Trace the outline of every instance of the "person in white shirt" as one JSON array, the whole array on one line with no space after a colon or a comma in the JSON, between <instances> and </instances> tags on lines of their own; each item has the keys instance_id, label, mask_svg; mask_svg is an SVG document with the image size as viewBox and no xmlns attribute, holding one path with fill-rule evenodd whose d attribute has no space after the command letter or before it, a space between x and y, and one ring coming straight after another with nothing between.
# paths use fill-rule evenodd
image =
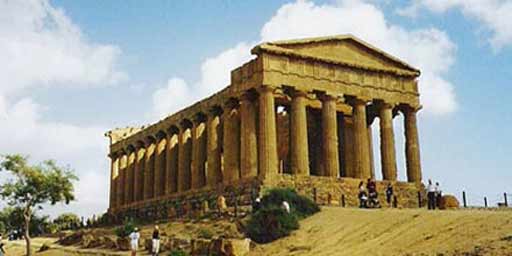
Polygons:
<instances>
[{"instance_id":1,"label":"person in white shirt","mask_svg":"<svg viewBox=\"0 0 512 256\"><path fill-rule=\"evenodd\" d=\"M436 182L435 185L435 191L436 203L436 207L439 208L440 208L440 206L442 198L442 192L440 188L439 182Z\"/></svg>"},{"instance_id":2,"label":"person in white shirt","mask_svg":"<svg viewBox=\"0 0 512 256\"><path fill-rule=\"evenodd\" d=\"M290 206L288 202L287 201L283 201L282 204L282 208L288 213L290 213Z\"/></svg>"},{"instance_id":3,"label":"person in white shirt","mask_svg":"<svg viewBox=\"0 0 512 256\"><path fill-rule=\"evenodd\" d=\"M140 239L140 235L138 231L138 228L134 228L133 232L129 235L130 240L130 244L132 253L130 254L133 256L135 256L138 249L138 240Z\"/></svg>"},{"instance_id":4,"label":"person in white shirt","mask_svg":"<svg viewBox=\"0 0 512 256\"><path fill-rule=\"evenodd\" d=\"M436 189L432 183L432 182L430 179L428 180L427 191L428 209L430 210L434 210L436 205Z\"/></svg>"}]
</instances>

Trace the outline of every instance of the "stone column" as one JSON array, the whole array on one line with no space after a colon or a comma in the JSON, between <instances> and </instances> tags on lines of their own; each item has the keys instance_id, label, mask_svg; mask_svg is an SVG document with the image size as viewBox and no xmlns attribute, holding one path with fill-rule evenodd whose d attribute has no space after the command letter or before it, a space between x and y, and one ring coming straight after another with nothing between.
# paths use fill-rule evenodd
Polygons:
<instances>
[{"instance_id":1,"label":"stone column","mask_svg":"<svg viewBox=\"0 0 512 256\"><path fill-rule=\"evenodd\" d=\"M139 201L143 200L144 182L145 153L145 149L143 146L139 146L136 150L137 150L137 153L135 161L136 160L134 174L135 172L134 185L134 201L138 202Z\"/></svg>"},{"instance_id":2,"label":"stone column","mask_svg":"<svg viewBox=\"0 0 512 256\"><path fill-rule=\"evenodd\" d=\"M192 134L192 145L193 155L192 159L191 182L191 186L194 190L205 186L206 182L205 163L206 165L206 130L205 117L201 115L196 118L193 123Z\"/></svg>"},{"instance_id":3,"label":"stone column","mask_svg":"<svg viewBox=\"0 0 512 256\"><path fill-rule=\"evenodd\" d=\"M167 137L167 145L166 150L167 154L166 161L167 159L166 170L166 179L165 177L166 183L165 194L169 194L177 192L178 168L178 140L179 134L178 136L179 131L177 129L173 130L170 130Z\"/></svg>"},{"instance_id":4,"label":"stone column","mask_svg":"<svg viewBox=\"0 0 512 256\"><path fill-rule=\"evenodd\" d=\"M256 106L253 95L246 92L241 98L240 108L241 122L241 177L244 178L252 177L256 177L258 173L257 135L256 124Z\"/></svg>"},{"instance_id":5,"label":"stone column","mask_svg":"<svg viewBox=\"0 0 512 256\"><path fill-rule=\"evenodd\" d=\"M223 154L224 158L223 173L223 183L229 183L239 179L240 177L240 118L239 113L237 107L232 104L227 104L223 114Z\"/></svg>"},{"instance_id":6,"label":"stone column","mask_svg":"<svg viewBox=\"0 0 512 256\"><path fill-rule=\"evenodd\" d=\"M221 142L219 136L221 132L220 117L221 113L221 109L213 109L208 113L207 120L207 152L208 150L207 159L207 185L211 187L215 186L222 181L221 162Z\"/></svg>"},{"instance_id":7,"label":"stone column","mask_svg":"<svg viewBox=\"0 0 512 256\"><path fill-rule=\"evenodd\" d=\"M354 131L353 118L345 117L343 121L344 123L344 135L343 139L344 147L344 157L345 173L346 177L350 177L352 178L356 177L355 172L355 165L354 142Z\"/></svg>"},{"instance_id":8,"label":"stone column","mask_svg":"<svg viewBox=\"0 0 512 256\"><path fill-rule=\"evenodd\" d=\"M396 181L397 179L396 151L395 147L392 109L393 111L393 105L388 103L383 103L379 105L380 132L380 143L381 163L383 180L387 180Z\"/></svg>"},{"instance_id":9,"label":"stone column","mask_svg":"<svg viewBox=\"0 0 512 256\"><path fill-rule=\"evenodd\" d=\"M110 196L109 209L113 209L117 207L117 183L119 172L119 159L118 157L115 153L110 155L111 159L111 170L110 191Z\"/></svg>"},{"instance_id":10,"label":"stone column","mask_svg":"<svg viewBox=\"0 0 512 256\"><path fill-rule=\"evenodd\" d=\"M127 156L125 152L121 152L121 155L119 165L119 173L117 185L117 206L124 206L125 202L125 195L124 191L126 176Z\"/></svg>"},{"instance_id":11,"label":"stone column","mask_svg":"<svg viewBox=\"0 0 512 256\"><path fill-rule=\"evenodd\" d=\"M166 181L165 179L166 175L166 154L165 150L167 141L166 140L166 135L163 135L160 139L156 146L155 158L154 173L154 180L153 184L154 188L154 197L158 197L164 195L164 189Z\"/></svg>"},{"instance_id":12,"label":"stone column","mask_svg":"<svg viewBox=\"0 0 512 256\"><path fill-rule=\"evenodd\" d=\"M322 128L323 150L324 174L325 176L334 177L338 177L339 173L339 163L337 126L336 97L329 95L325 94L321 96L322 104Z\"/></svg>"},{"instance_id":13,"label":"stone column","mask_svg":"<svg viewBox=\"0 0 512 256\"><path fill-rule=\"evenodd\" d=\"M144 200L150 199L154 197L154 179L155 157L155 147L156 147L154 139L152 139L147 141L146 148L145 160L144 177Z\"/></svg>"},{"instance_id":14,"label":"stone column","mask_svg":"<svg viewBox=\"0 0 512 256\"><path fill-rule=\"evenodd\" d=\"M407 176L409 182L413 182L420 183L422 178L420 159L419 139L418 136L417 119L416 114L419 109L415 109L410 107L407 107L403 110L404 114L406 145L405 144L406 154Z\"/></svg>"},{"instance_id":15,"label":"stone column","mask_svg":"<svg viewBox=\"0 0 512 256\"><path fill-rule=\"evenodd\" d=\"M310 175L309 164L307 119L306 108L306 93L301 91L293 91L292 94L290 117L290 155L291 173L295 175Z\"/></svg>"},{"instance_id":16,"label":"stone column","mask_svg":"<svg viewBox=\"0 0 512 256\"><path fill-rule=\"evenodd\" d=\"M276 126L275 105L274 101L273 88L268 86L261 86L259 92L259 118L258 141L259 174L263 178L270 180L278 173L277 137L276 130Z\"/></svg>"},{"instance_id":17,"label":"stone column","mask_svg":"<svg viewBox=\"0 0 512 256\"><path fill-rule=\"evenodd\" d=\"M371 124L370 123L367 127L368 137L368 148L369 156L370 162L369 160L370 165L369 167L371 180L372 179L375 179L375 169L374 160L373 141L373 133Z\"/></svg>"},{"instance_id":18,"label":"stone column","mask_svg":"<svg viewBox=\"0 0 512 256\"><path fill-rule=\"evenodd\" d=\"M178 155L179 159L178 178L178 192L182 192L190 189L190 185L191 159L191 123L188 121L184 121L181 125L179 136L179 151Z\"/></svg>"},{"instance_id":19,"label":"stone column","mask_svg":"<svg viewBox=\"0 0 512 256\"><path fill-rule=\"evenodd\" d=\"M355 178L359 178L366 179L371 177L370 162L370 154L369 149L367 125L366 114L366 101L358 99L354 99L352 105L353 109L354 127L354 145L355 167L354 174Z\"/></svg>"},{"instance_id":20,"label":"stone column","mask_svg":"<svg viewBox=\"0 0 512 256\"><path fill-rule=\"evenodd\" d=\"M127 174L125 190L125 200L127 204L132 203L134 200L133 194L134 194L133 190L134 186L134 175L135 167L136 163L135 162L136 154L133 148L129 151L128 159L128 163Z\"/></svg>"}]
</instances>

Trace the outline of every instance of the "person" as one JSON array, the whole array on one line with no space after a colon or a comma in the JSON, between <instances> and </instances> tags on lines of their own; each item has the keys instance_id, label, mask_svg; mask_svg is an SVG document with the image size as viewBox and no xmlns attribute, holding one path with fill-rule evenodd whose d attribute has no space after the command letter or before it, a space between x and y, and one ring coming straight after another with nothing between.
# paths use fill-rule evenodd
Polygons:
<instances>
[{"instance_id":1,"label":"person","mask_svg":"<svg viewBox=\"0 0 512 256\"><path fill-rule=\"evenodd\" d=\"M4 248L4 244L2 240L2 236L0 233L0 256L4 256L6 252L5 252Z\"/></svg>"},{"instance_id":2,"label":"person","mask_svg":"<svg viewBox=\"0 0 512 256\"><path fill-rule=\"evenodd\" d=\"M283 201L282 204L282 208L288 213L290 213L290 206L288 202L287 201Z\"/></svg>"},{"instance_id":3,"label":"person","mask_svg":"<svg viewBox=\"0 0 512 256\"><path fill-rule=\"evenodd\" d=\"M391 200L393 196L394 192L393 191L393 187L391 183L390 182L387 186L385 193L386 193L386 200L389 206L390 204L391 206Z\"/></svg>"},{"instance_id":4,"label":"person","mask_svg":"<svg viewBox=\"0 0 512 256\"><path fill-rule=\"evenodd\" d=\"M253 213L258 211L260 209L261 205L261 201L260 197L257 197L254 201L252 207L252 209Z\"/></svg>"},{"instance_id":5,"label":"person","mask_svg":"<svg viewBox=\"0 0 512 256\"><path fill-rule=\"evenodd\" d=\"M439 210L440 208L440 207L442 196L442 192L440 188L439 182L436 182L435 187L435 191L436 205L435 205Z\"/></svg>"},{"instance_id":6,"label":"person","mask_svg":"<svg viewBox=\"0 0 512 256\"><path fill-rule=\"evenodd\" d=\"M367 195L365 190L364 183L362 180L359 184L359 192L358 197L360 201L360 208L367 208Z\"/></svg>"},{"instance_id":7,"label":"person","mask_svg":"<svg viewBox=\"0 0 512 256\"><path fill-rule=\"evenodd\" d=\"M436 203L435 193L435 189L434 185L433 185L431 180L429 178L427 188L427 193L428 209L430 210L434 210L435 208Z\"/></svg>"},{"instance_id":8,"label":"person","mask_svg":"<svg viewBox=\"0 0 512 256\"><path fill-rule=\"evenodd\" d=\"M159 227L157 226L155 226L153 231L152 238L152 248L153 256L157 256L159 254L160 244L160 236Z\"/></svg>"},{"instance_id":9,"label":"person","mask_svg":"<svg viewBox=\"0 0 512 256\"><path fill-rule=\"evenodd\" d=\"M217 205L219 216L220 217L222 216L224 212L227 208L226 201L225 197L221 194L217 197Z\"/></svg>"},{"instance_id":10,"label":"person","mask_svg":"<svg viewBox=\"0 0 512 256\"><path fill-rule=\"evenodd\" d=\"M135 256L138 249L138 243L140 236L139 232L137 227L136 226L132 232L129 236L130 239L131 253L132 256Z\"/></svg>"}]
</instances>

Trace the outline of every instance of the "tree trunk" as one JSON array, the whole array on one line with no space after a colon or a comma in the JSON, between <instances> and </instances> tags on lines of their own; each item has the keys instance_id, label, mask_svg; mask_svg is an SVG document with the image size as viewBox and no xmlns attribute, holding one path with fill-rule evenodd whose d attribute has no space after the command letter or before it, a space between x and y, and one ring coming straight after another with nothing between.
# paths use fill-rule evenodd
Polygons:
<instances>
[{"instance_id":1,"label":"tree trunk","mask_svg":"<svg viewBox=\"0 0 512 256\"><path fill-rule=\"evenodd\" d=\"M24 235L26 243L26 254L27 256L31 256L31 245L30 236L30 232L29 227L30 229L30 224L31 218L30 209L27 209L24 214L25 222L25 231Z\"/></svg>"}]
</instances>

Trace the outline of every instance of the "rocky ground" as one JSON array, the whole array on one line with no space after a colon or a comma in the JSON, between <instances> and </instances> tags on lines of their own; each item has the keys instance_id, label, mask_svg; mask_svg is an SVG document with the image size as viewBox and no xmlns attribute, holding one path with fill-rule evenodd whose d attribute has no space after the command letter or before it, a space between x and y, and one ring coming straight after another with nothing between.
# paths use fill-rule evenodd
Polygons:
<instances>
[{"instance_id":1,"label":"rocky ground","mask_svg":"<svg viewBox=\"0 0 512 256\"><path fill-rule=\"evenodd\" d=\"M422 209L398 209L362 210L353 208L323 207L321 212L301 222L301 228L288 237L269 244L253 246L249 255L255 256L262 255L399 255L405 256L424 255L447 256L512 255L512 210L463 210L429 211ZM112 229L96 229L86 231L78 242L68 246L55 244L56 238L36 238L34 244L36 250L44 243L49 244L52 249L35 255L128 255L128 253L113 249L116 240ZM238 239L243 237L239 231L240 227L230 219L216 220L207 219L193 222L185 221L159 224L164 236L182 241L190 241L195 239L203 241L213 238L221 237ZM7 255L24 255L23 241L7 243ZM142 237L148 239L153 225L142 226ZM91 246L84 246L84 240L98 240L102 243ZM147 255L141 251L141 255Z\"/></svg>"}]
</instances>

